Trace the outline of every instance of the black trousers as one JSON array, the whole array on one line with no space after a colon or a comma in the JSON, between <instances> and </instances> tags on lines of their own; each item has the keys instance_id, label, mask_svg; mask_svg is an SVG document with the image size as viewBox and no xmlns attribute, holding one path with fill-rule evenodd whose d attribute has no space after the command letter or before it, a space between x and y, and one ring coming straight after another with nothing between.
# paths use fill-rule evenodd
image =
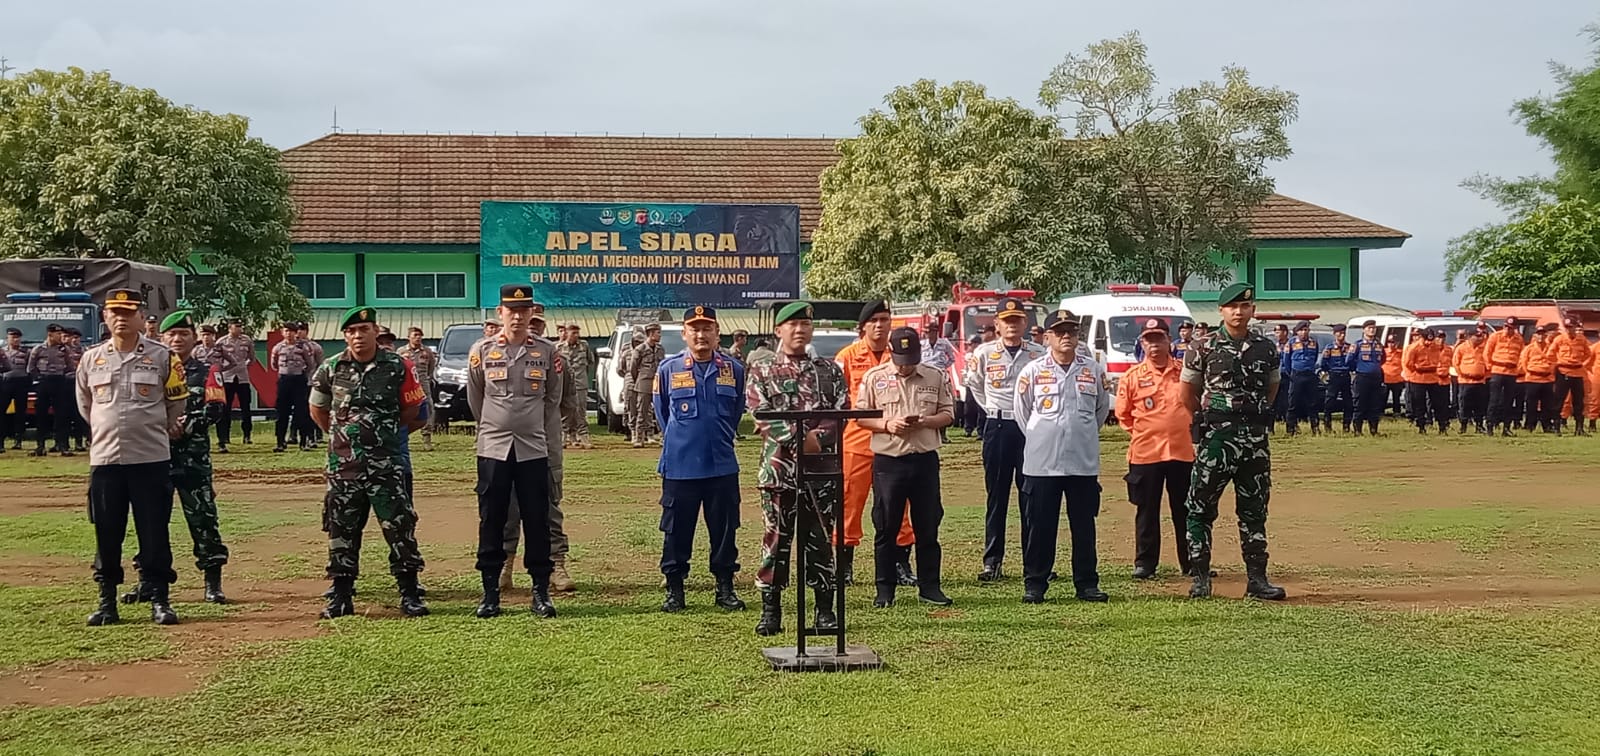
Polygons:
<instances>
[{"instance_id":1,"label":"black trousers","mask_svg":"<svg viewBox=\"0 0 1600 756\"><path fill-rule=\"evenodd\" d=\"M1031 530L1021 470L1025 438L1015 420L988 418L984 421L982 440L982 458L985 474L986 499L984 565L998 565L1003 561L1005 550L1005 533L1013 486L1018 489L1019 514L1022 548L1026 550Z\"/></svg>"},{"instance_id":2,"label":"black trousers","mask_svg":"<svg viewBox=\"0 0 1600 756\"><path fill-rule=\"evenodd\" d=\"M1476 427L1483 429L1489 405L1489 386L1485 383L1459 383L1459 391L1460 419L1464 425L1470 423Z\"/></svg>"},{"instance_id":3,"label":"black trousers","mask_svg":"<svg viewBox=\"0 0 1600 756\"><path fill-rule=\"evenodd\" d=\"M300 437L300 415L306 411L305 403L308 397L308 381L305 375L280 375L277 380L276 421L276 440L279 445L285 445L289 433L292 429L296 437Z\"/></svg>"},{"instance_id":4,"label":"black trousers","mask_svg":"<svg viewBox=\"0 0 1600 756\"><path fill-rule=\"evenodd\" d=\"M1536 427L1552 429L1556 420L1559 419L1559 405L1554 403L1555 383L1539 383L1529 382L1524 384L1524 401L1525 419L1524 426L1526 430L1532 430Z\"/></svg>"},{"instance_id":5,"label":"black trousers","mask_svg":"<svg viewBox=\"0 0 1600 756\"><path fill-rule=\"evenodd\" d=\"M697 520L703 510L710 547L709 570L716 577L730 577L740 569L736 536L740 523L740 494L738 473L719 477L687 480L662 479L662 513L659 528L664 533L660 568L663 575L681 577L690 571ZM542 538L548 544L548 527Z\"/></svg>"},{"instance_id":6,"label":"black trousers","mask_svg":"<svg viewBox=\"0 0 1600 756\"><path fill-rule=\"evenodd\" d=\"M1325 426L1331 429L1332 420L1335 413L1341 413L1342 425L1345 430L1349 430L1353 418L1352 381L1350 372L1329 372L1327 391L1323 406Z\"/></svg>"},{"instance_id":7,"label":"black trousers","mask_svg":"<svg viewBox=\"0 0 1600 756\"><path fill-rule=\"evenodd\" d=\"M0 379L0 445L3 445L6 439L13 438L19 441L25 436L27 413L27 396L31 387L32 380L28 375ZM6 410L15 404L15 412L9 415Z\"/></svg>"},{"instance_id":8,"label":"black trousers","mask_svg":"<svg viewBox=\"0 0 1600 756\"><path fill-rule=\"evenodd\" d=\"M1507 375L1492 375L1488 382L1488 405L1487 414L1490 430L1500 425L1510 426L1516 424L1517 418L1513 408L1516 395L1518 391L1516 377Z\"/></svg>"},{"instance_id":9,"label":"black trousers","mask_svg":"<svg viewBox=\"0 0 1600 756\"><path fill-rule=\"evenodd\" d=\"M43 449L47 435L54 435L54 450L67 450L69 430L76 415L72 380L69 376L43 375L38 378L35 407L35 419L37 426L37 448Z\"/></svg>"},{"instance_id":10,"label":"black trousers","mask_svg":"<svg viewBox=\"0 0 1600 756\"><path fill-rule=\"evenodd\" d=\"M895 457L882 454L874 454L872 466L874 496L871 517L874 528L875 582L879 587L896 585L895 565L902 550L897 543L898 532L909 505L911 522L916 541L914 548L919 586L938 587L941 579L942 549L938 541L938 533L944 513L939 480L940 464L937 452L924 452Z\"/></svg>"},{"instance_id":11,"label":"black trousers","mask_svg":"<svg viewBox=\"0 0 1600 756\"><path fill-rule=\"evenodd\" d=\"M1187 500L1193 463L1173 460L1154 463L1130 464L1127 476L1129 501L1135 506L1135 565L1155 570L1160 563L1161 547L1161 498L1165 490L1173 525L1178 564L1186 575L1190 567L1187 531Z\"/></svg>"},{"instance_id":12,"label":"black trousers","mask_svg":"<svg viewBox=\"0 0 1600 756\"><path fill-rule=\"evenodd\" d=\"M1402 396L1407 384L1403 382L1396 382L1394 383L1384 383L1388 393L1388 403L1392 408L1393 413L1397 416L1403 416Z\"/></svg>"},{"instance_id":13,"label":"black trousers","mask_svg":"<svg viewBox=\"0 0 1600 756\"><path fill-rule=\"evenodd\" d=\"M1581 428L1586 398L1584 379L1580 377L1571 377L1558 374L1554 385L1553 408L1553 422L1560 423L1560 410L1567 399L1571 398L1571 416Z\"/></svg>"},{"instance_id":14,"label":"black trousers","mask_svg":"<svg viewBox=\"0 0 1600 756\"><path fill-rule=\"evenodd\" d=\"M1440 428L1445 428L1455 415L1454 406L1452 402L1452 386L1448 384L1431 384L1428 389L1430 400L1434 413L1434 417Z\"/></svg>"},{"instance_id":15,"label":"black trousers","mask_svg":"<svg viewBox=\"0 0 1600 756\"><path fill-rule=\"evenodd\" d=\"M1292 432L1300 420L1310 420L1315 424L1319 409L1318 395L1320 387L1316 373L1311 371L1291 372L1289 387L1289 404L1287 425Z\"/></svg>"},{"instance_id":16,"label":"black trousers","mask_svg":"<svg viewBox=\"0 0 1600 756\"><path fill-rule=\"evenodd\" d=\"M1419 428L1426 428L1433 419L1444 417L1441 412L1443 408L1435 404L1437 392L1433 390L1440 387L1433 384L1427 384L1416 382L1407 382L1407 402L1409 406L1411 421ZM1443 387L1447 391L1449 387Z\"/></svg>"},{"instance_id":17,"label":"black trousers","mask_svg":"<svg viewBox=\"0 0 1600 756\"><path fill-rule=\"evenodd\" d=\"M249 441L252 435L252 423L251 418L252 396L251 384L247 382L223 384L225 395L224 409L218 425L219 444L225 446L231 441L232 409L236 402L242 414L241 425L244 440Z\"/></svg>"},{"instance_id":18,"label":"black trousers","mask_svg":"<svg viewBox=\"0 0 1600 756\"><path fill-rule=\"evenodd\" d=\"M972 399L968 399L963 402L962 412L963 416L963 426L970 434L977 433L981 439L985 424L985 417L980 404Z\"/></svg>"},{"instance_id":19,"label":"black trousers","mask_svg":"<svg viewBox=\"0 0 1600 756\"><path fill-rule=\"evenodd\" d=\"M480 520L476 570L499 573L506 561L503 532L514 491L522 524L524 547L524 566L537 583L547 582L553 569L550 553L549 525L548 521L550 472L547 458L518 462L513 451L505 462L481 456L477 459L478 478L476 487Z\"/></svg>"},{"instance_id":20,"label":"black trousers","mask_svg":"<svg viewBox=\"0 0 1600 756\"><path fill-rule=\"evenodd\" d=\"M1048 588L1048 577L1055 564L1058 532L1063 499L1065 499L1070 532L1072 576L1075 588L1079 591L1098 587L1095 519L1099 513L1101 488L1095 476L1027 476L1023 486L1025 507L1033 530L1024 547L1024 586L1026 590L1042 592Z\"/></svg>"},{"instance_id":21,"label":"black trousers","mask_svg":"<svg viewBox=\"0 0 1600 756\"><path fill-rule=\"evenodd\" d=\"M1355 406L1355 424L1368 423L1374 427L1381 418L1385 402L1385 387L1381 373L1362 373L1356 372L1353 377L1352 389Z\"/></svg>"},{"instance_id":22,"label":"black trousers","mask_svg":"<svg viewBox=\"0 0 1600 756\"><path fill-rule=\"evenodd\" d=\"M130 510L133 517L138 545L138 558L142 581L151 583L176 582L169 531L172 508L173 490L169 474L170 463L165 461L145 464L91 466L89 480L89 514L95 530L96 554L94 562L94 580L104 585L119 585L125 580L121 558Z\"/></svg>"}]
</instances>

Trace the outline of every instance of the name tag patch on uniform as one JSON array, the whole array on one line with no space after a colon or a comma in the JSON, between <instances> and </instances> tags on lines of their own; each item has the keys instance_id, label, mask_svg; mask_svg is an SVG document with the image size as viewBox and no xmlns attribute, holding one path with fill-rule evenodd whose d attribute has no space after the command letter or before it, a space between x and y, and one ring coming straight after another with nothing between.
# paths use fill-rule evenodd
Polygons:
<instances>
[{"instance_id":1,"label":"name tag patch on uniform","mask_svg":"<svg viewBox=\"0 0 1600 756\"><path fill-rule=\"evenodd\" d=\"M1085 383L1095 383L1095 378L1092 370L1085 368L1079 374L1076 379L1080 384Z\"/></svg>"},{"instance_id":2,"label":"name tag patch on uniform","mask_svg":"<svg viewBox=\"0 0 1600 756\"><path fill-rule=\"evenodd\" d=\"M1152 388L1155 384L1154 380L1150 379L1141 379L1138 383L1138 388Z\"/></svg>"},{"instance_id":3,"label":"name tag patch on uniform","mask_svg":"<svg viewBox=\"0 0 1600 756\"><path fill-rule=\"evenodd\" d=\"M674 372L671 375L670 387L674 389L687 388L693 388L695 385L695 380L692 373L684 372Z\"/></svg>"},{"instance_id":4,"label":"name tag patch on uniform","mask_svg":"<svg viewBox=\"0 0 1600 756\"><path fill-rule=\"evenodd\" d=\"M1057 382L1057 378L1052 371L1041 371L1035 378L1036 383L1042 385L1053 384Z\"/></svg>"},{"instance_id":5,"label":"name tag patch on uniform","mask_svg":"<svg viewBox=\"0 0 1600 756\"><path fill-rule=\"evenodd\" d=\"M735 386L736 384L735 378L730 374L719 375L716 381L719 386Z\"/></svg>"}]
</instances>

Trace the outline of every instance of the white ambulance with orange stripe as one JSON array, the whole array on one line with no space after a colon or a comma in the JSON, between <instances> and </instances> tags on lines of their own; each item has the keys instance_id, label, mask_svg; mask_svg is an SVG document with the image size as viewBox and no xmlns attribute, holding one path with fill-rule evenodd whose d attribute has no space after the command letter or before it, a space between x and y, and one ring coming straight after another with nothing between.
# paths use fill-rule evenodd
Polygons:
<instances>
[{"instance_id":1,"label":"white ambulance with orange stripe","mask_svg":"<svg viewBox=\"0 0 1600 756\"><path fill-rule=\"evenodd\" d=\"M1149 284L1115 284L1107 287L1106 292L1063 298L1059 306L1070 311L1079 318L1081 343L1085 344L1104 367L1113 391L1122 374L1143 358L1139 338L1147 320L1154 319L1167 323L1175 339L1180 325L1193 321L1189 307L1181 297L1177 286Z\"/></svg>"}]
</instances>

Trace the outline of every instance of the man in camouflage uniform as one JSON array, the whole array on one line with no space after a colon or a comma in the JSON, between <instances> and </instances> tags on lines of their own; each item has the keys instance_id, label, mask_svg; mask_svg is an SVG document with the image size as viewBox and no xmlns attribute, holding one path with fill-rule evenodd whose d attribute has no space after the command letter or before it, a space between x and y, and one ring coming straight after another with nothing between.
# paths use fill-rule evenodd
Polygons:
<instances>
[{"instance_id":1,"label":"man in camouflage uniform","mask_svg":"<svg viewBox=\"0 0 1600 756\"><path fill-rule=\"evenodd\" d=\"M624 403L624 429L629 438L633 440L632 431L639 408L638 398L634 391L632 375L632 361L633 351L644 343L644 333L642 327L634 327L629 345L623 347L621 354L615 360L615 372L622 380L622 391Z\"/></svg>"},{"instance_id":2,"label":"man in camouflage uniform","mask_svg":"<svg viewBox=\"0 0 1600 756\"><path fill-rule=\"evenodd\" d=\"M1229 482L1234 483L1240 543L1248 576L1246 596L1268 600L1284 600L1286 591L1268 582L1266 522L1271 483L1271 462L1268 429L1281 379L1279 358L1273 341L1248 329L1256 308L1252 284L1234 283L1223 290L1218 301L1224 322L1209 341L1199 343L1187 353L1180 378L1190 389L1184 393L1186 403L1199 419L1201 438L1197 446L1188 509L1191 566L1193 571L1192 599L1211 596L1211 536L1221 494Z\"/></svg>"},{"instance_id":3,"label":"man in camouflage uniform","mask_svg":"<svg viewBox=\"0 0 1600 756\"><path fill-rule=\"evenodd\" d=\"M417 516L405 486L399 458L404 430L420 428L418 417L424 398L413 373L398 355L378 348L376 311L367 306L349 309L340 322L348 348L324 362L313 375L309 405L313 421L329 434L323 528L329 535L328 573L334 588L322 616L325 620L354 613L352 595L358 571L362 534L370 511L377 514L390 549L390 568L399 588L401 612L410 617L429 614L419 593L418 574L425 566L415 536Z\"/></svg>"},{"instance_id":4,"label":"man in camouflage uniform","mask_svg":"<svg viewBox=\"0 0 1600 756\"><path fill-rule=\"evenodd\" d=\"M565 394L561 405L563 436L563 446L574 446L584 449L592 448L586 410L586 401L590 372L594 363L587 345L582 341L579 328L575 323L562 329L562 340L557 348L565 363L569 376L567 388L572 389Z\"/></svg>"},{"instance_id":5,"label":"man in camouflage uniform","mask_svg":"<svg viewBox=\"0 0 1600 756\"><path fill-rule=\"evenodd\" d=\"M413 363L417 380L423 391L424 396L431 401L434 395L435 377L439 362L438 354L423 343L424 333L420 327L412 326L408 332L408 341L406 345L397 349L397 354ZM429 422L423 425L421 432L426 450L432 451L432 433L434 422L431 417Z\"/></svg>"},{"instance_id":6,"label":"man in camouflage uniform","mask_svg":"<svg viewBox=\"0 0 1600 756\"><path fill-rule=\"evenodd\" d=\"M645 342L634 347L630 352L629 369L630 384L635 398L632 431L632 444L635 449L654 441L654 436L657 431L654 414L651 408L651 395L655 373L666 356L661 343L661 329L659 324L652 323L645 326Z\"/></svg>"},{"instance_id":7,"label":"man in camouflage uniform","mask_svg":"<svg viewBox=\"0 0 1600 756\"><path fill-rule=\"evenodd\" d=\"M196 357L195 327L189 311L181 310L171 314L159 324L165 343L182 365L188 394L182 421L182 435L170 441L171 463L170 478L178 497L192 540L196 566L204 575L204 601L223 605L227 601L222 590L221 569L228 562L229 552L220 535L211 461L209 430L223 412L223 392L211 366ZM123 603L149 602L154 594L154 586L144 583L142 577L137 587L122 596ZM137 571L140 558L136 555L133 561Z\"/></svg>"},{"instance_id":8,"label":"man in camouflage uniform","mask_svg":"<svg viewBox=\"0 0 1600 756\"><path fill-rule=\"evenodd\" d=\"M790 550L801 506L815 507L806 516L802 541L809 573L802 578L814 589L816 607L815 628L828 630L838 626L833 607L834 554L826 524L831 522L831 511L840 506L841 492L836 485L815 486L807 496L800 496L797 448L802 442L810 453L838 447L841 434L836 422L823 427L800 427L789 421L757 421L757 430L763 439L758 477L763 513L763 555L755 581L762 595L762 612L755 630L758 635L769 636L782 632L781 592L788 585ZM849 406L844 374L831 359L808 357L806 349L812 338L812 307L802 301L780 308L773 322L780 352L774 360L750 366L747 373L746 402L751 412L842 409Z\"/></svg>"}]
</instances>

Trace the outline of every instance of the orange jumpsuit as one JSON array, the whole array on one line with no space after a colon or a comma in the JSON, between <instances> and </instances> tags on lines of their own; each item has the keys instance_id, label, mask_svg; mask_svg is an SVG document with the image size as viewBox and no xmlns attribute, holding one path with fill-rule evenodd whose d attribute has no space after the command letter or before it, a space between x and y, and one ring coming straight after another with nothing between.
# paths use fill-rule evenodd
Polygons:
<instances>
[{"instance_id":1,"label":"orange jumpsuit","mask_svg":"<svg viewBox=\"0 0 1600 756\"><path fill-rule=\"evenodd\" d=\"M1585 415L1590 421L1600 420L1600 359L1591 351L1590 365L1586 377L1586 402Z\"/></svg>"},{"instance_id":2,"label":"orange jumpsuit","mask_svg":"<svg viewBox=\"0 0 1600 756\"><path fill-rule=\"evenodd\" d=\"M848 547L859 546L863 537L862 518L867 499L873 492L871 437L872 432L859 426L855 421L849 421L843 435L843 471L844 479L843 502L843 544ZM852 400L859 395L862 382L867 371L889 360L890 356L887 346L880 352L874 353L866 342L858 339L838 352L835 359L844 374L848 395ZM902 547L913 545L914 539L908 507L896 541Z\"/></svg>"},{"instance_id":3,"label":"orange jumpsuit","mask_svg":"<svg viewBox=\"0 0 1600 756\"><path fill-rule=\"evenodd\" d=\"M1562 332L1551 340L1550 354L1555 362L1558 376L1557 385L1558 401L1562 403L1561 417L1570 418L1574 414L1572 405L1573 391L1562 392L1563 384L1573 381L1584 381L1583 389L1587 399L1588 393L1586 376L1593 357L1593 351L1586 337L1580 334L1573 338Z\"/></svg>"},{"instance_id":4,"label":"orange jumpsuit","mask_svg":"<svg viewBox=\"0 0 1600 756\"><path fill-rule=\"evenodd\" d=\"M1555 356L1551 343L1547 338L1543 341L1535 340L1527 344L1522 353L1518 366L1524 391L1525 429L1532 430L1537 427L1549 428L1559 419L1559 408L1554 406Z\"/></svg>"}]
</instances>

